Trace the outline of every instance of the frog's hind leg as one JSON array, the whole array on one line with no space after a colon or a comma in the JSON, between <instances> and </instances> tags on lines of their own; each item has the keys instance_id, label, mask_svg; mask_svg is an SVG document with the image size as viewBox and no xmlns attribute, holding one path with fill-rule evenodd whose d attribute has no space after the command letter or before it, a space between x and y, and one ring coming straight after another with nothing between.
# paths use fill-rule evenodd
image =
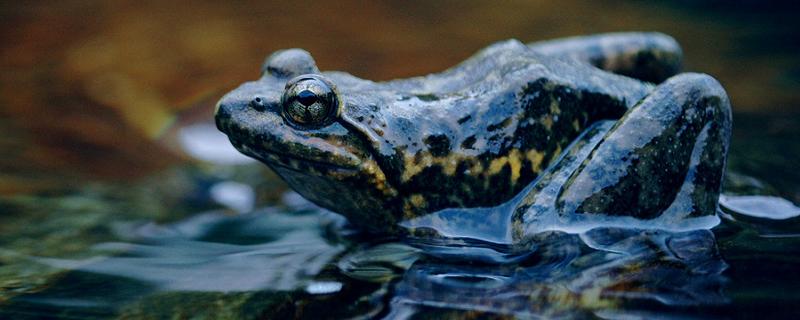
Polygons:
<instances>
[{"instance_id":1,"label":"frog's hind leg","mask_svg":"<svg viewBox=\"0 0 800 320\"><path fill-rule=\"evenodd\" d=\"M670 36L659 33L645 33L631 32L629 33L613 33L536 42L528 44L530 48L542 54L556 56L567 57L586 62L600 69L650 82L659 83L679 72L681 67L682 52L677 42Z\"/></svg>"},{"instance_id":2,"label":"frog's hind leg","mask_svg":"<svg viewBox=\"0 0 800 320\"><path fill-rule=\"evenodd\" d=\"M602 140L567 180L556 201L559 216L590 220L592 216L621 216L637 218L629 221L641 221L659 218L665 220L657 226L668 228L696 228L685 224L688 218L708 216L705 221L711 224L715 216L731 129L731 112L727 95L717 81L708 75L684 73L667 80L625 114L605 135Z\"/></svg>"}]
</instances>

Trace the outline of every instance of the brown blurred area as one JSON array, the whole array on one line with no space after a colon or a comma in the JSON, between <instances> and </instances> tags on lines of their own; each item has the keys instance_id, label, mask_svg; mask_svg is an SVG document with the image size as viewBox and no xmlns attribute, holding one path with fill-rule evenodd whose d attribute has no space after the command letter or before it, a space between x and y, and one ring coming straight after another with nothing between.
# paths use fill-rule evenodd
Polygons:
<instances>
[{"instance_id":1,"label":"brown blurred area","mask_svg":"<svg viewBox=\"0 0 800 320\"><path fill-rule=\"evenodd\" d=\"M736 113L797 113L800 102L800 46L796 32L799 23L792 12L773 10L751 12L722 6L708 7L634 1L361 1L207 1L185 2L147 1L65 1L3 2L0 6L0 146L0 193L31 190L54 183L92 178L130 179L187 160L160 141L178 117L209 117L216 99L239 83L256 78L263 58L275 49L301 47L312 53L321 69L346 71L368 79L381 80L437 72L460 61L491 42L511 38L530 41L574 35L633 30L660 31L674 36L684 47L686 69L708 73L720 79L731 96Z\"/></svg>"}]
</instances>

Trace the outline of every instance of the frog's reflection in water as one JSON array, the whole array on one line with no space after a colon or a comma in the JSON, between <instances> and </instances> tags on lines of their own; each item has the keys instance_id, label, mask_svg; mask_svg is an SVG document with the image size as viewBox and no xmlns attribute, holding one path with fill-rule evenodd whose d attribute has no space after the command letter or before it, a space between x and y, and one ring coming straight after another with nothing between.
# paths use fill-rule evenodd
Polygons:
<instances>
[{"instance_id":1,"label":"frog's reflection in water","mask_svg":"<svg viewBox=\"0 0 800 320\"><path fill-rule=\"evenodd\" d=\"M713 233L707 230L673 233L662 231L613 228L596 228L580 234L546 232L535 235L531 242L536 244L530 255L508 263L488 263L473 259L472 251L465 247L463 256L450 255L435 257L435 248L429 245L424 251L400 242L377 242L362 234L349 234L340 217L309 206L303 210L270 208L238 216L208 213L169 225L148 224L117 230L128 236L125 243L98 244L98 250L117 252L113 256L79 260L36 258L40 263L72 271L39 292L18 297L5 306L7 312L39 310L61 310L77 317L116 313L143 315L169 314L182 308L196 312L198 307L225 307L242 316L256 314L278 317L294 314L345 317L377 317L400 318L420 312L451 313L457 318L463 312L481 312L518 316L559 316L602 315L620 310L658 310L667 307L722 304L727 300L720 291L727 280L721 274L726 267L717 250ZM333 302L355 307L331 311L328 305ZM451 243L446 252L455 252Z\"/></svg>"},{"instance_id":2,"label":"frog's reflection in water","mask_svg":"<svg viewBox=\"0 0 800 320\"><path fill-rule=\"evenodd\" d=\"M727 302L721 291L726 279L721 274L728 265L719 256L712 231L703 230L678 233L602 228L591 230L580 235L555 232L540 234L538 250L521 261L511 264L478 264L424 257L418 260L406 270L395 284L389 313L394 316L441 308L529 316L548 316L609 313L622 307L630 312L638 306L688 306L721 304ZM371 256L373 265L378 265L376 258L384 249ZM362 270L371 270L364 264Z\"/></svg>"}]
</instances>

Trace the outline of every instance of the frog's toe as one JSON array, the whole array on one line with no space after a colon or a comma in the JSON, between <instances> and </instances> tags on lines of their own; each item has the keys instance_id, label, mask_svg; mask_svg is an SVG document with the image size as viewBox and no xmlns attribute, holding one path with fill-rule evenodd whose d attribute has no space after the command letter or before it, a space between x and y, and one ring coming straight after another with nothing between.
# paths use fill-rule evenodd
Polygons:
<instances>
[{"instance_id":1,"label":"frog's toe","mask_svg":"<svg viewBox=\"0 0 800 320\"><path fill-rule=\"evenodd\" d=\"M676 222L691 217L715 215L728 146L731 127L731 117L729 101L726 94L717 81L708 75L685 73L668 79L622 117L569 179L558 198L557 203L561 214L602 214L612 216L630 216L641 219L652 219L660 217Z\"/></svg>"}]
</instances>

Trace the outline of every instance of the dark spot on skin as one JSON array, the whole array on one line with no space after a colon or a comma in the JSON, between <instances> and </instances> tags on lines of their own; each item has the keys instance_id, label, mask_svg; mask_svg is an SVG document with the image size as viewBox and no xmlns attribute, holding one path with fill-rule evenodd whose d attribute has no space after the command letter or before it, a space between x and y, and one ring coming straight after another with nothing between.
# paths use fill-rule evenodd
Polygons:
<instances>
[{"instance_id":1,"label":"dark spot on skin","mask_svg":"<svg viewBox=\"0 0 800 320\"><path fill-rule=\"evenodd\" d=\"M430 101L438 101L439 99L439 97L434 94L420 94L414 96L423 101L429 102Z\"/></svg>"},{"instance_id":2,"label":"dark spot on skin","mask_svg":"<svg viewBox=\"0 0 800 320\"><path fill-rule=\"evenodd\" d=\"M472 149L474 144L476 141L476 139L474 135L469 137L468 137L462 142L461 147L461 148L466 149Z\"/></svg>"},{"instance_id":3,"label":"dark spot on skin","mask_svg":"<svg viewBox=\"0 0 800 320\"><path fill-rule=\"evenodd\" d=\"M533 164L530 160L526 159L521 162L521 166L520 171L522 173L530 172L534 172L533 168L534 170ZM535 172L537 173L541 171L541 167L540 170Z\"/></svg>"},{"instance_id":4,"label":"dark spot on skin","mask_svg":"<svg viewBox=\"0 0 800 320\"><path fill-rule=\"evenodd\" d=\"M520 94L519 102L524 111L523 119L535 119L549 113L549 109L552 102L552 96L549 95L550 90L546 89L548 81L545 79L539 79L530 83L524 88Z\"/></svg>"},{"instance_id":5,"label":"dark spot on skin","mask_svg":"<svg viewBox=\"0 0 800 320\"><path fill-rule=\"evenodd\" d=\"M477 175L472 175L471 168L481 161L477 159L466 159L459 162L456 169L455 174L458 179L463 182L461 185L461 191L466 195L472 194L473 186L478 186L482 182L480 177L479 179ZM466 198L462 198L462 201L468 199Z\"/></svg>"},{"instance_id":6,"label":"dark spot on skin","mask_svg":"<svg viewBox=\"0 0 800 320\"><path fill-rule=\"evenodd\" d=\"M441 135L433 135L426 137L423 141L428 147L432 155L437 157L446 156L450 151L450 140L445 135L439 134Z\"/></svg>"},{"instance_id":7,"label":"dark spot on skin","mask_svg":"<svg viewBox=\"0 0 800 320\"><path fill-rule=\"evenodd\" d=\"M538 123L533 123L535 124L522 127L517 130L517 136L515 137L517 140L522 142L522 144L527 143L533 148L538 150L542 150L546 149L549 144L548 141L548 135L550 134L542 124Z\"/></svg>"},{"instance_id":8,"label":"dark spot on skin","mask_svg":"<svg viewBox=\"0 0 800 320\"><path fill-rule=\"evenodd\" d=\"M470 115L466 115L468 116L463 117L458 120L457 119L458 124L463 124L471 119L472 116Z\"/></svg>"},{"instance_id":9,"label":"dark spot on skin","mask_svg":"<svg viewBox=\"0 0 800 320\"><path fill-rule=\"evenodd\" d=\"M372 112L377 112L379 111L379 107L376 105L370 105L369 107ZM374 116L370 116L374 118Z\"/></svg>"},{"instance_id":10,"label":"dark spot on skin","mask_svg":"<svg viewBox=\"0 0 800 320\"><path fill-rule=\"evenodd\" d=\"M363 116L360 116L356 117L356 119L358 122L362 122L364 121L364 117Z\"/></svg>"},{"instance_id":11,"label":"dark spot on skin","mask_svg":"<svg viewBox=\"0 0 800 320\"><path fill-rule=\"evenodd\" d=\"M499 123L489 125L486 130L490 132L507 127L511 124L512 120L511 118L506 118L506 119Z\"/></svg>"},{"instance_id":12,"label":"dark spot on skin","mask_svg":"<svg viewBox=\"0 0 800 320\"><path fill-rule=\"evenodd\" d=\"M634 67L629 70L621 70L620 74L627 76L636 78L645 81L656 83L662 82L671 76L679 72L680 64L675 57L672 63L665 63L665 58L656 54L660 49L656 47L652 47L645 50L640 50L635 57L633 63ZM665 53L664 54L669 55L669 53Z\"/></svg>"},{"instance_id":13,"label":"dark spot on skin","mask_svg":"<svg viewBox=\"0 0 800 320\"><path fill-rule=\"evenodd\" d=\"M413 177L409 183L410 186L417 185L426 185L447 186L452 184L453 182L445 176L442 172L442 167L439 165L433 165L424 169ZM423 194L428 206L439 207L447 204L446 199L444 195L436 194Z\"/></svg>"},{"instance_id":14,"label":"dark spot on skin","mask_svg":"<svg viewBox=\"0 0 800 320\"><path fill-rule=\"evenodd\" d=\"M510 166L506 163L499 172L493 175L489 179L489 185L493 187L487 191L484 196L489 197L493 197L503 195L510 194L512 190L511 178L511 170Z\"/></svg>"},{"instance_id":15,"label":"dark spot on skin","mask_svg":"<svg viewBox=\"0 0 800 320\"><path fill-rule=\"evenodd\" d=\"M580 105L592 105L591 112L585 115L585 121L591 120L599 120L603 119L614 120L619 119L628 109L624 100L616 100L605 94L589 92L582 92Z\"/></svg>"}]
</instances>

